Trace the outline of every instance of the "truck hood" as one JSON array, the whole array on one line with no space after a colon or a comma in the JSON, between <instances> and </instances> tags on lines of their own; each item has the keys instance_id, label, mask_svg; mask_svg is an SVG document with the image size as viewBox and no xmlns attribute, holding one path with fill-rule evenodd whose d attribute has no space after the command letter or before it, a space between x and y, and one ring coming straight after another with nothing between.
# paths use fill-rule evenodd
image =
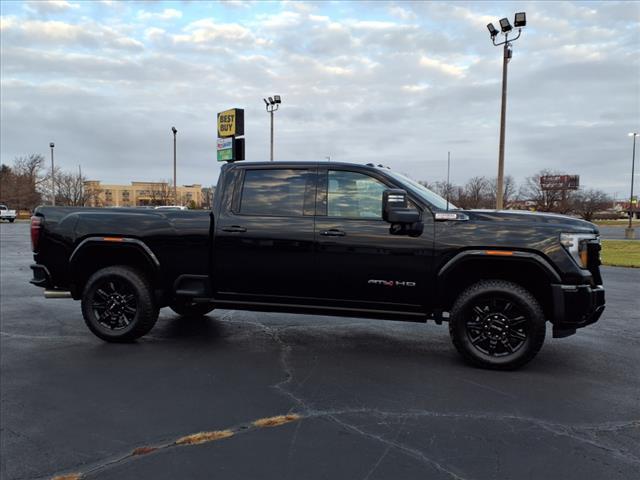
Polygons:
<instances>
[{"instance_id":1,"label":"truck hood","mask_svg":"<svg viewBox=\"0 0 640 480\"><path fill-rule=\"evenodd\" d=\"M469 216L469 220L476 221L500 222L504 224L535 225L543 224L552 227L556 227L560 230L571 232L599 233L598 228L592 223L564 215L557 214L509 210L464 210L462 212Z\"/></svg>"}]
</instances>

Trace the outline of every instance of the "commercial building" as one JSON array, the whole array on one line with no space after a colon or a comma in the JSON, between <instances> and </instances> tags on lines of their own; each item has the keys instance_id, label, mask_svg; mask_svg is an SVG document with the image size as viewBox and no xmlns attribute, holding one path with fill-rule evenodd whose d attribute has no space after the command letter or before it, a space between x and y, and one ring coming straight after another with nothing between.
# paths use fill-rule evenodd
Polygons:
<instances>
[{"instance_id":1,"label":"commercial building","mask_svg":"<svg viewBox=\"0 0 640 480\"><path fill-rule=\"evenodd\" d=\"M91 180L84 182L85 192L89 198L87 206L114 207L153 206L162 205L185 205L194 208L201 208L203 204L203 193L201 184L177 186L177 198L174 198L173 186L165 182L132 182L128 185L103 184L99 181Z\"/></svg>"}]
</instances>

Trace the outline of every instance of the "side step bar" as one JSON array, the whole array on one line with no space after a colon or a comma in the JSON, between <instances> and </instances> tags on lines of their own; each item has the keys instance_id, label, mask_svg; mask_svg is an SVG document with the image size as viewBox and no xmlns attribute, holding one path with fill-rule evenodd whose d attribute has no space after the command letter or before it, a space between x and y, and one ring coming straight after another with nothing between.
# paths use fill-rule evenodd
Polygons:
<instances>
[{"instance_id":1,"label":"side step bar","mask_svg":"<svg viewBox=\"0 0 640 480\"><path fill-rule=\"evenodd\" d=\"M51 290L45 289L44 293L44 297L48 299L63 299L72 298L71 292L70 291L58 290Z\"/></svg>"}]
</instances>

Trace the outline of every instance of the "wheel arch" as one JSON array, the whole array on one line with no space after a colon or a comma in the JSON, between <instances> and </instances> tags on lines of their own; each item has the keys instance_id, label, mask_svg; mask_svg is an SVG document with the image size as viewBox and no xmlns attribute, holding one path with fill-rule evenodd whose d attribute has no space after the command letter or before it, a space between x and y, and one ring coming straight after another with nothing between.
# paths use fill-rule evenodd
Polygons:
<instances>
[{"instance_id":1,"label":"wheel arch","mask_svg":"<svg viewBox=\"0 0 640 480\"><path fill-rule=\"evenodd\" d=\"M560 277L548 261L538 254L531 252L504 250L467 250L457 254L439 269L436 282L437 296L443 310L449 310L460 293L473 284L483 280L503 280L510 281L519 285L531 292L541 305L547 318L552 318L553 312L553 301L551 283L561 283Z\"/></svg>"},{"instance_id":2,"label":"wheel arch","mask_svg":"<svg viewBox=\"0 0 640 480\"><path fill-rule=\"evenodd\" d=\"M160 262L151 249L142 240L126 237L88 237L81 241L73 251L69 259L70 278L74 279L71 291L74 298L80 298L83 288L90 276L99 269L115 265L124 265L133 267L145 274L153 286L158 285L160 278Z\"/></svg>"}]
</instances>

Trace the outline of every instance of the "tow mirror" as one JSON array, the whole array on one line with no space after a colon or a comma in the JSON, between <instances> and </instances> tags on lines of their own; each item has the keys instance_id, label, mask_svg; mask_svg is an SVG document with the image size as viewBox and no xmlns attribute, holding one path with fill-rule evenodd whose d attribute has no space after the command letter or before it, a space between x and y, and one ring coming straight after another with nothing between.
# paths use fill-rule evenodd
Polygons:
<instances>
[{"instance_id":1,"label":"tow mirror","mask_svg":"<svg viewBox=\"0 0 640 480\"><path fill-rule=\"evenodd\" d=\"M383 219L388 222L394 224L412 224L420 221L420 214L416 209L408 208L407 194L405 190L399 189L388 189L383 192L382 205Z\"/></svg>"}]
</instances>

